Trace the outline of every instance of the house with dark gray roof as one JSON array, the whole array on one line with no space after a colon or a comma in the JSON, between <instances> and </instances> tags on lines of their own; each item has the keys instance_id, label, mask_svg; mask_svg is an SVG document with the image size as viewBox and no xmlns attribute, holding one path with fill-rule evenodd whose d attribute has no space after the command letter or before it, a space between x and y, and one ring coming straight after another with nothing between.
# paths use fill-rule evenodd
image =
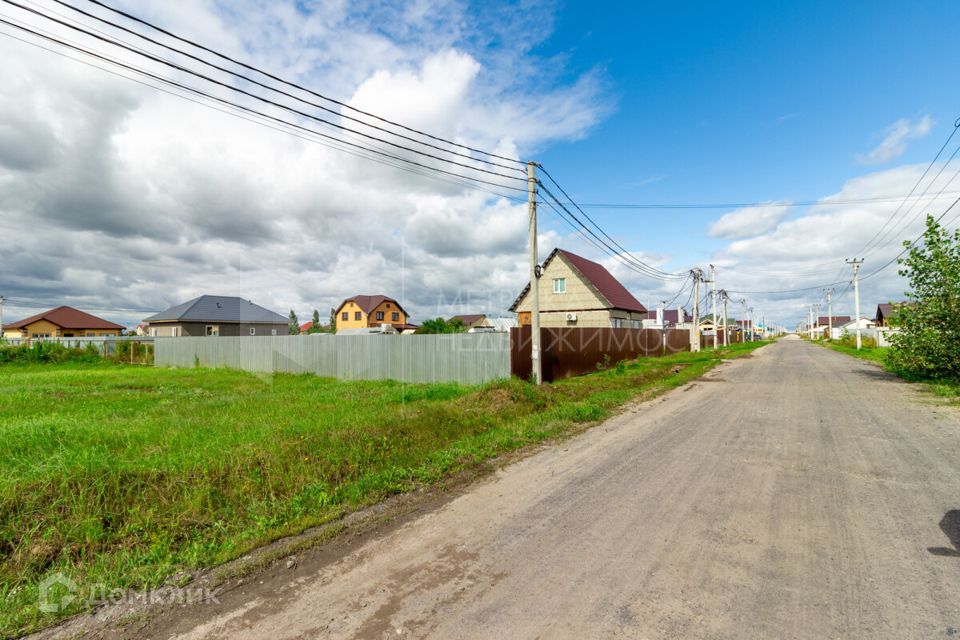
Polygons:
<instances>
[{"instance_id":1,"label":"house with dark gray roof","mask_svg":"<svg viewBox=\"0 0 960 640\"><path fill-rule=\"evenodd\" d=\"M284 316L239 297L202 295L144 319L149 336L243 336L288 335L288 321Z\"/></svg>"}]
</instances>

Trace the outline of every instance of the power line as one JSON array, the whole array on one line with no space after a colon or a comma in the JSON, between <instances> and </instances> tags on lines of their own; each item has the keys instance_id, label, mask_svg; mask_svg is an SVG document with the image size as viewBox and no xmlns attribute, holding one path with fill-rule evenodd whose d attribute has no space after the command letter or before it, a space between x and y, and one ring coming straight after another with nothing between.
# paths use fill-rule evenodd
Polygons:
<instances>
[{"instance_id":1,"label":"power line","mask_svg":"<svg viewBox=\"0 0 960 640\"><path fill-rule=\"evenodd\" d=\"M86 11L61 0L53 0L54 2L83 15L125 32L158 46L177 53L214 69L231 75L258 86L332 114L393 136L443 152L510 170L523 171L519 166L512 166L489 160L485 160L395 132L383 127L369 123L316 102L308 100L245 75L218 65L181 49L165 44L129 28Z\"/></svg>"},{"instance_id":2,"label":"power line","mask_svg":"<svg viewBox=\"0 0 960 640\"><path fill-rule=\"evenodd\" d=\"M525 189L461 174L425 164L407 158L338 138L321 132L230 101L126 63L117 60L16 23L0 18L0 23L4 24L64 47L117 66L160 82L223 104L231 108L240 110L254 115L334 142L415 166L424 169L475 182L513 191L524 192Z\"/></svg>"},{"instance_id":3,"label":"power line","mask_svg":"<svg viewBox=\"0 0 960 640\"><path fill-rule=\"evenodd\" d=\"M525 182L524 178L470 165L419 150L344 126L295 108L264 97L165 59L143 51L125 43L97 33L23 5L13 0L2 0L6 3L83 34L111 45L128 51L152 61L182 72L271 106L276 107L313 121L412 153L446 163L510 180Z\"/></svg>"},{"instance_id":4,"label":"power line","mask_svg":"<svg viewBox=\"0 0 960 640\"><path fill-rule=\"evenodd\" d=\"M640 210L645 209L657 210L662 209L726 209L776 207L792 208L814 206L852 205L870 203L897 202L909 196L897 195L887 195L867 198L831 199L809 200L786 202L766 202L716 203L580 203L579 207L594 209L636 209ZM956 195L960 192L953 192L946 195Z\"/></svg>"},{"instance_id":5,"label":"power line","mask_svg":"<svg viewBox=\"0 0 960 640\"><path fill-rule=\"evenodd\" d=\"M487 156L519 164L525 164L520 160L500 155L472 147L418 130L363 110L272 74L259 68L233 58L213 49L171 32L148 21L116 8L98 0L87 0L90 2L112 12L198 49L212 54L222 59L281 83L285 85L305 92L313 96L352 111L418 135Z\"/></svg>"},{"instance_id":6,"label":"power line","mask_svg":"<svg viewBox=\"0 0 960 640\"><path fill-rule=\"evenodd\" d=\"M545 185L537 183L541 190L545 193L573 220L587 233L591 236L604 247L604 251L633 270L654 279L665 280L673 279L677 276L666 274L643 262L638 260L627 260L608 243L599 236L568 209L567 209Z\"/></svg>"},{"instance_id":7,"label":"power line","mask_svg":"<svg viewBox=\"0 0 960 640\"><path fill-rule=\"evenodd\" d=\"M617 241L608 234L584 211L576 203L556 180L552 176L542 165L540 168L542 172L583 216L605 237L615 246L621 250L630 260L637 263L645 268L653 270L667 277L682 277L681 274L670 274L645 263L635 257ZM559 206L565 206L564 205L558 201ZM556 198L551 194L550 195L556 200Z\"/></svg>"},{"instance_id":8,"label":"power line","mask_svg":"<svg viewBox=\"0 0 960 640\"><path fill-rule=\"evenodd\" d=\"M859 255L864 253L871 244L895 218L907 201L913 194L949 144L960 127L960 118L958 118L952 131L912 188L908 195L900 204L874 236L858 251L854 254Z\"/></svg>"},{"instance_id":9,"label":"power line","mask_svg":"<svg viewBox=\"0 0 960 640\"><path fill-rule=\"evenodd\" d=\"M247 116L237 112L235 107L219 107L206 101L194 90L189 91L199 96L195 98L173 89L169 89L119 72L83 59L0 30L1 35L53 54L142 85L181 99L257 125L354 156L433 180L464 187L473 190L486 193L518 203L525 203L526 199L497 192L473 182L474 178L452 174L448 177L433 173L434 169L425 170L394 161L375 150L345 142L339 142L336 138L322 139L293 130L285 126L271 124L255 116ZM149 73L141 69L123 64L104 56L99 57L111 64L135 70L134 72L150 77ZM359 147L359 151L341 145ZM518 190L511 187L501 186L505 189ZM157 80L169 84L165 78ZM63 41L75 45L68 40ZM403 159L406 164L410 161Z\"/></svg>"}]
</instances>

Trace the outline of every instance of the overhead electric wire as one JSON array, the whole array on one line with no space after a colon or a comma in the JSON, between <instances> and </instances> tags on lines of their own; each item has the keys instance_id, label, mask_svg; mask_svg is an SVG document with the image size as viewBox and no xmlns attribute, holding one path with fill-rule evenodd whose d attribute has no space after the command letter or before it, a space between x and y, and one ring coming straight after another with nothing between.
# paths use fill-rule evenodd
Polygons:
<instances>
[{"instance_id":1,"label":"overhead electric wire","mask_svg":"<svg viewBox=\"0 0 960 640\"><path fill-rule=\"evenodd\" d=\"M193 76L274 107L293 113L310 120L412 153L473 171L481 172L510 180L525 182L526 178L506 174L488 169L477 167L422 151L341 125L240 88L176 63L143 51L126 43L111 38L21 4L15 0L1 0L6 3L73 30L95 39L125 50L152 61Z\"/></svg>"},{"instance_id":2,"label":"overhead electric wire","mask_svg":"<svg viewBox=\"0 0 960 640\"><path fill-rule=\"evenodd\" d=\"M895 218L906 202L913 194L934 165L955 135L960 125L960 118L958 118L950 134L914 185L909 193L874 236L859 250L854 255L862 255L871 244Z\"/></svg>"},{"instance_id":3,"label":"overhead electric wire","mask_svg":"<svg viewBox=\"0 0 960 640\"><path fill-rule=\"evenodd\" d=\"M627 259L599 236L574 214L560 202L552 192L542 183L538 183L539 188L550 197L554 203L561 207L568 216L573 220L587 233L604 246L607 253L631 269L648 277L660 280L669 280L677 278L670 274L666 274L643 262L635 259L631 260Z\"/></svg>"},{"instance_id":4,"label":"overhead electric wire","mask_svg":"<svg viewBox=\"0 0 960 640\"><path fill-rule=\"evenodd\" d=\"M683 276L680 274L671 274L651 266L636 258L618 242L603 230L570 196L563 188L552 176L546 168L539 166L541 171L557 188L578 211L604 236L632 260L667 277L672 277L677 278ZM561 206L565 206L564 205L558 201Z\"/></svg>"},{"instance_id":5,"label":"overhead electric wire","mask_svg":"<svg viewBox=\"0 0 960 640\"><path fill-rule=\"evenodd\" d=\"M522 167L516 166L511 166L490 160L486 160L411 137L365 121L275 87L259 81L246 75L223 67L183 50L164 43L117 23L74 6L62 0L52 0L58 4L107 25L133 35L147 42L174 52L217 70L234 76L250 83L332 114L393 136L430 148L446 153L510 170L523 171Z\"/></svg>"},{"instance_id":6,"label":"overhead electric wire","mask_svg":"<svg viewBox=\"0 0 960 640\"><path fill-rule=\"evenodd\" d=\"M893 258L874 271L860 278L861 281L866 280L875 276L896 262L906 253L913 248L923 237L926 233L922 233L915 239L907 243L902 251ZM934 221L939 223L960 201L960 196L954 202L945 209Z\"/></svg>"},{"instance_id":7,"label":"overhead electric wire","mask_svg":"<svg viewBox=\"0 0 960 640\"><path fill-rule=\"evenodd\" d=\"M921 207L914 216L908 219L904 224L891 226L890 229L877 239L877 243L874 248L859 255L864 257L875 251L884 242L892 236L905 231L909 228L923 211L925 207ZM960 145L958 145L949 158L941 167L937 174L926 186L922 194L911 205L903 214L904 218L907 218L917 205L926 195L932 187L960 152ZM943 192L953 181L957 176L956 172L953 177L945 183L938 193L929 200L926 205L928 207L938 200Z\"/></svg>"},{"instance_id":8,"label":"overhead electric wire","mask_svg":"<svg viewBox=\"0 0 960 640\"><path fill-rule=\"evenodd\" d=\"M901 195L892 195L867 198L858 198L827 200L810 200L787 202L765 202L761 201L740 203L580 203L579 207L597 209L648 209L652 210L665 209L723 209L758 208L774 206L788 208L815 206L853 205L870 203L897 202L908 196Z\"/></svg>"},{"instance_id":9,"label":"overhead electric wire","mask_svg":"<svg viewBox=\"0 0 960 640\"><path fill-rule=\"evenodd\" d=\"M526 164L519 160L479 149L440 137L399 123L352 106L348 104L317 92L294 82L286 80L252 65L233 58L223 53L172 32L156 25L151 22L114 7L98 0L86 0L89 2L128 19L138 23L174 39L216 56L221 59L262 75L273 80L349 110L418 135L477 153L502 160L522 164Z\"/></svg>"},{"instance_id":10,"label":"overhead electric wire","mask_svg":"<svg viewBox=\"0 0 960 640\"><path fill-rule=\"evenodd\" d=\"M0 18L0 23L7 25L56 44L150 78L163 83L249 113L254 115L331 141L385 157L430 171L442 173L456 178L493 186L502 189L520 192L526 192L524 188L508 186L504 184L449 171L377 149L344 140L236 103L123 62L118 61L96 52L35 30L14 22Z\"/></svg>"}]
</instances>

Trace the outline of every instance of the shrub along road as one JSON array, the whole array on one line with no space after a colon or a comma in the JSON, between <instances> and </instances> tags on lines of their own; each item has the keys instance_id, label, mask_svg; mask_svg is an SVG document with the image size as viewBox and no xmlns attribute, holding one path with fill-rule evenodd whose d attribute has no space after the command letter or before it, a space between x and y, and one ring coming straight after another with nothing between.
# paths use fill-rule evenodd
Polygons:
<instances>
[{"instance_id":1,"label":"shrub along road","mask_svg":"<svg viewBox=\"0 0 960 640\"><path fill-rule=\"evenodd\" d=\"M295 570L224 593L221 605L201 604L155 620L140 636L164 638L457 637L505 638L560 637L711 638L948 637L960 626L960 418L955 408L943 407L917 387L882 372L873 364L788 338L714 370L688 387L636 408L565 443L510 466L443 506L365 543L352 553L304 572Z\"/></svg>"}]
</instances>

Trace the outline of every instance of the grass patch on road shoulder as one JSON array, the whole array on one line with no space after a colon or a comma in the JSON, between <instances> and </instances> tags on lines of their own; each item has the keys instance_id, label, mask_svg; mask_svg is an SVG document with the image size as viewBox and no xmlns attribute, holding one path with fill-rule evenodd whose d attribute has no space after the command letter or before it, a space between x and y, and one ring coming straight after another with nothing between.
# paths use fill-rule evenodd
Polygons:
<instances>
[{"instance_id":1,"label":"grass patch on road shoulder","mask_svg":"<svg viewBox=\"0 0 960 640\"><path fill-rule=\"evenodd\" d=\"M426 484L432 484L512 450L569 434L611 415L621 405L639 396L652 396L696 378L724 359L745 355L763 343L753 343L724 349L620 363L604 371L539 387L515 379L471 387L448 384L414 385L389 381L347 382L293 374L259 375L234 370L131 368L109 363L0 365L0 637L25 633L90 607L93 599L118 589L150 589L163 584L177 573L220 564L269 542L342 517L345 513ZM59 612L42 612L37 605L40 583L60 573L78 585L74 601Z\"/></svg>"}]
</instances>

